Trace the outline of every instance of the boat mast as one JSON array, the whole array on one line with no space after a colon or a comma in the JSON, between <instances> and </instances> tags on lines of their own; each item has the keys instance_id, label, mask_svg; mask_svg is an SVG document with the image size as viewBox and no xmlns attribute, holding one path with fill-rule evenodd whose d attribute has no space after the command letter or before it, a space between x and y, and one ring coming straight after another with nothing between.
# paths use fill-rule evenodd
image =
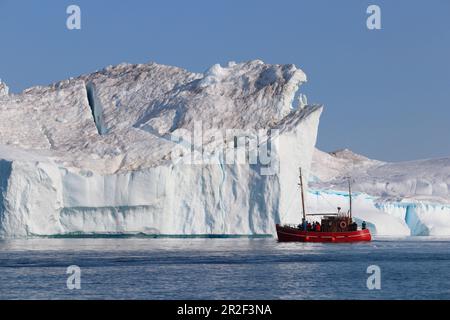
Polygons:
<instances>
[{"instance_id":1,"label":"boat mast","mask_svg":"<svg viewBox=\"0 0 450 320\"><path fill-rule=\"evenodd\" d=\"M299 169L300 173L300 177L299 175L300 181L299 185L301 189L301 198L302 204L303 222L306 221L306 212L305 208L304 193L303 179L302 175L302 171L301 166Z\"/></svg>"},{"instance_id":2,"label":"boat mast","mask_svg":"<svg viewBox=\"0 0 450 320\"><path fill-rule=\"evenodd\" d=\"M348 177L349 194L349 207L350 219L352 219L352 194L351 183L351 179L352 178Z\"/></svg>"}]
</instances>

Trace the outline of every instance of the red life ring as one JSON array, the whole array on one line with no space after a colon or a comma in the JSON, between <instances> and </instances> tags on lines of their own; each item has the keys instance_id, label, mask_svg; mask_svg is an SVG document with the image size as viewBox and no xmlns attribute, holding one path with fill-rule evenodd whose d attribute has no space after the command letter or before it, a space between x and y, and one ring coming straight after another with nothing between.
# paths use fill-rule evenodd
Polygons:
<instances>
[{"instance_id":1,"label":"red life ring","mask_svg":"<svg viewBox=\"0 0 450 320\"><path fill-rule=\"evenodd\" d=\"M340 225L341 229L345 229L347 227L347 223L345 221L341 221L339 225Z\"/></svg>"}]
</instances>

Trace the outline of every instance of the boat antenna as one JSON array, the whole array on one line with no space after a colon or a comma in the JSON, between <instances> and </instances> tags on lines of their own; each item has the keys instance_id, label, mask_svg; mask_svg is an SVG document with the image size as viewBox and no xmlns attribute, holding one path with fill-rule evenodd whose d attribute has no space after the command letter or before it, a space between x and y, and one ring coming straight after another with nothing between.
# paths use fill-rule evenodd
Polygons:
<instances>
[{"instance_id":1,"label":"boat antenna","mask_svg":"<svg viewBox=\"0 0 450 320\"><path fill-rule=\"evenodd\" d=\"M351 181L351 177L348 177L349 196L349 209L350 219L352 219L352 196Z\"/></svg>"},{"instance_id":2,"label":"boat antenna","mask_svg":"<svg viewBox=\"0 0 450 320\"><path fill-rule=\"evenodd\" d=\"M299 185L301 190L302 210L303 216L303 222L306 221L306 212L305 208L304 193L303 179L302 174L302 170L300 166L299 170L300 174L299 177L300 181Z\"/></svg>"}]
</instances>

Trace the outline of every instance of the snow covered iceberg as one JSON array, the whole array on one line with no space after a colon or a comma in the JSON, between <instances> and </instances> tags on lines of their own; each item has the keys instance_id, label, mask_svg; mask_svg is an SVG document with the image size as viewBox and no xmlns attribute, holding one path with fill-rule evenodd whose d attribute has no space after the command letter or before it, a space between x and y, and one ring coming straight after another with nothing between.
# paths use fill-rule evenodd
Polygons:
<instances>
[{"instance_id":1,"label":"snow covered iceberg","mask_svg":"<svg viewBox=\"0 0 450 320\"><path fill-rule=\"evenodd\" d=\"M293 65L269 65L257 60L245 63L231 63L225 67L215 65L205 73L192 73L179 68L155 64L136 65L124 64L45 87L33 87L20 94L0 94L0 237L12 237L104 233L186 234L274 234L274 224L282 218L294 219L300 210L298 201L291 202L297 181L297 169L300 165L309 174L322 106L293 104L295 94L307 76ZM194 143L196 128L213 135L201 134L201 144ZM237 130L239 134L230 138L222 130ZM246 160L257 154L257 162L237 160L240 154ZM214 139L221 134L224 139Z\"/></svg>"},{"instance_id":2,"label":"snow covered iceberg","mask_svg":"<svg viewBox=\"0 0 450 320\"><path fill-rule=\"evenodd\" d=\"M352 176L355 202L354 213L357 219L367 221L376 235L450 236L450 158L444 158L392 163L372 160L345 149L327 154L316 149L313 159L309 198L312 212L324 212L335 211L338 206L347 210L348 206L347 177Z\"/></svg>"}]
</instances>

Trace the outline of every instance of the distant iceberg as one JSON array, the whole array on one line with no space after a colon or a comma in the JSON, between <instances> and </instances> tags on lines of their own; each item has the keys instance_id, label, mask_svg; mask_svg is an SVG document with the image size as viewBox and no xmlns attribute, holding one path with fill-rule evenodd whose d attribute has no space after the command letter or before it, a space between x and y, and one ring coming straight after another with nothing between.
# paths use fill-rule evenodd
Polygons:
<instances>
[{"instance_id":1,"label":"distant iceberg","mask_svg":"<svg viewBox=\"0 0 450 320\"><path fill-rule=\"evenodd\" d=\"M347 150L342 150L328 154L316 149L314 153L310 186L316 190L310 197L312 201L312 210L335 210L339 206L343 208L348 207L347 184L347 177L351 176L353 183L353 189L357 192L354 213L357 219L368 221L373 227L376 235L450 236L450 158L433 159L393 163L389 163L370 159Z\"/></svg>"}]
</instances>

